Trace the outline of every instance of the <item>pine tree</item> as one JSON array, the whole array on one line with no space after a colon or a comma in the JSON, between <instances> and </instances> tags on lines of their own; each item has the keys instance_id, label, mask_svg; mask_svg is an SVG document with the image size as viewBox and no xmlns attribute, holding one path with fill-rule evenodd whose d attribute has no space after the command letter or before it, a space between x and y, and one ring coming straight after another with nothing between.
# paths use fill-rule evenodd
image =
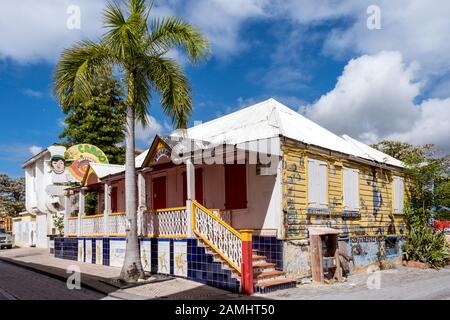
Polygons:
<instances>
[{"instance_id":1,"label":"pine tree","mask_svg":"<svg viewBox=\"0 0 450 320\"><path fill-rule=\"evenodd\" d=\"M88 99L76 105L61 106L63 111L67 116L63 122L67 125L60 135L61 138L66 140L62 143L68 147L77 144L85 143L94 145L100 148L107 156L110 163L115 164L124 164L125 156L125 147L118 145L124 141L125 108L123 101L123 91L116 80L108 78L104 78L99 80L96 86L92 91Z\"/></svg>"}]
</instances>

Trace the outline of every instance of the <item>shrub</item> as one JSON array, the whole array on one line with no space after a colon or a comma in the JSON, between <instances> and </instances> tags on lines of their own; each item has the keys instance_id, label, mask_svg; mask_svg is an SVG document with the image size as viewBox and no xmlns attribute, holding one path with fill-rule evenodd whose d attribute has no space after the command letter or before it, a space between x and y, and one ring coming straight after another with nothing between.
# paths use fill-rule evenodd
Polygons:
<instances>
[{"instance_id":1,"label":"shrub","mask_svg":"<svg viewBox=\"0 0 450 320\"><path fill-rule=\"evenodd\" d=\"M409 208L405 212L405 216L408 228L408 233L403 248L403 253L406 260L414 260L429 264L435 268L439 268L445 266L450 256L449 250L444 233L437 231L427 224L426 217L422 211Z\"/></svg>"}]
</instances>

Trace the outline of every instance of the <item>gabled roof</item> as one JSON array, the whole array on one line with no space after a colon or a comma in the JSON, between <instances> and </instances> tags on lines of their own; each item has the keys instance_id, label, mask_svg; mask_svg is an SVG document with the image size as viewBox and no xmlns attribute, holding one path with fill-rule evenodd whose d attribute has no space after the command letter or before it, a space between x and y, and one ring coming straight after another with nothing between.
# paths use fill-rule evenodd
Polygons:
<instances>
[{"instance_id":1,"label":"gabled roof","mask_svg":"<svg viewBox=\"0 0 450 320\"><path fill-rule=\"evenodd\" d=\"M186 136L190 139L205 141L215 145L224 144L234 145L246 142L283 136L297 141L369 160L385 163L400 167L404 166L400 161L347 136L341 137L331 132L272 98L267 100L218 118L187 129ZM181 137L179 132L174 132L171 136Z\"/></svg>"},{"instance_id":2,"label":"gabled roof","mask_svg":"<svg viewBox=\"0 0 450 320\"><path fill-rule=\"evenodd\" d=\"M81 183L82 186L85 186L90 177L94 174L97 178L98 181L104 178L124 171L124 166L122 165L105 164L97 163L89 163L89 168L84 176L84 177Z\"/></svg>"}]
</instances>

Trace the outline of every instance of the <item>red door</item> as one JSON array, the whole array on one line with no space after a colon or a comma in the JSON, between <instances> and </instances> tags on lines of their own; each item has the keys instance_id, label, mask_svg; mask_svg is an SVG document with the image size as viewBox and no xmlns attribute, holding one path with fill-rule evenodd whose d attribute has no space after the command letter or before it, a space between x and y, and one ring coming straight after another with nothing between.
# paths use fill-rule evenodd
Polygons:
<instances>
[{"instance_id":1,"label":"red door","mask_svg":"<svg viewBox=\"0 0 450 320\"><path fill-rule=\"evenodd\" d=\"M198 167L195 171L195 200L201 204L203 205L203 169ZM186 172L182 172L183 180L183 202L182 206L186 205L187 195L187 183Z\"/></svg>"},{"instance_id":2,"label":"red door","mask_svg":"<svg viewBox=\"0 0 450 320\"><path fill-rule=\"evenodd\" d=\"M246 164L226 164L225 167L225 208L230 210L235 209L240 209L247 208L247 192L246 169Z\"/></svg>"},{"instance_id":3,"label":"red door","mask_svg":"<svg viewBox=\"0 0 450 320\"><path fill-rule=\"evenodd\" d=\"M167 208L166 207L166 177L165 176L161 177L153 178L153 208L154 210Z\"/></svg>"},{"instance_id":4,"label":"red door","mask_svg":"<svg viewBox=\"0 0 450 320\"><path fill-rule=\"evenodd\" d=\"M111 209L112 213L117 213L118 211L118 188L116 187L112 187L111 194Z\"/></svg>"}]
</instances>

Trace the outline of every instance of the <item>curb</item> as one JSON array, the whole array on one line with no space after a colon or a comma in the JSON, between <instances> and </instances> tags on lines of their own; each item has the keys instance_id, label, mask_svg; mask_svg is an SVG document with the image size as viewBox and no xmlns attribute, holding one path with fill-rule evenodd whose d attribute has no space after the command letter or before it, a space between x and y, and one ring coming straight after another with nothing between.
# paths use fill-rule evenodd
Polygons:
<instances>
[{"instance_id":1,"label":"curb","mask_svg":"<svg viewBox=\"0 0 450 320\"><path fill-rule=\"evenodd\" d=\"M8 263L46 276L62 281L66 282L70 275L60 271L55 271L53 272L47 269L54 269L61 270L63 269L48 266L46 269L33 266L33 263L29 263L15 260L10 258L0 257L0 261ZM118 289L105 283L101 283L97 277L88 275L82 273L80 279L81 277L81 283L83 288L91 290L108 296L112 293L117 291ZM115 295L114 298L120 298L119 296Z\"/></svg>"}]
</instances>

